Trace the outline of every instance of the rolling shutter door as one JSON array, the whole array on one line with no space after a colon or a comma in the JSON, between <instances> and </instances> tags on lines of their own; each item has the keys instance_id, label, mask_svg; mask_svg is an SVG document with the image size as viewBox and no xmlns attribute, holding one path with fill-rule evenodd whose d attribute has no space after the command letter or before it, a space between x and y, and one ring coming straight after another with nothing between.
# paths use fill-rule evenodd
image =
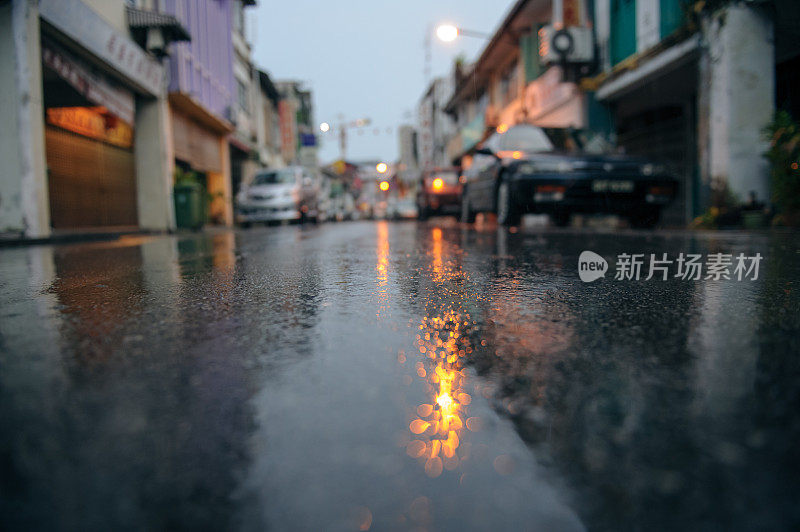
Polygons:
<instances>
[{"instance_id":1,"label":"rolling shutter door","mask_svg":"<svg viewBox=\"0 0 800 532\"><path fill-rule=\"evenodd\" d=\"M51 221L52 226L57 229L108 226L137 226L136 187L134 157L132 150L114 146L53 127L46 126L46 157L48 169Z\"/></svg>"}]
</instances>

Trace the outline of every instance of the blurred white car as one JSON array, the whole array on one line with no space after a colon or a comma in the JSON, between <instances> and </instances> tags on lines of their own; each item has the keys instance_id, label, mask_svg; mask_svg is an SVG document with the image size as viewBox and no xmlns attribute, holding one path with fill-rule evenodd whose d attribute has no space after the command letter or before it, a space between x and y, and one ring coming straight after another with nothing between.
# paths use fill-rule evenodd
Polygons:
<instances>
[{"instance_id":1,"label":"blurred white car","mask_svg":"<svg viewBox=\"0 0 800 532\"><path fill-rule=\"evenodd\" d=\"M316 221L318 214L318 186L313 176L303 167L290 167L288 168L263 170L257 173L250 184L242 188L237 196L237 221L243 226L255 222L267 222L311 220Z\"/></svg>"},{"instance_id":2,"label":"blurred white car","mask_svg":"<svg viewBox=\"0 0 800 532\"><path fill-rule=\"evenodd\" d=\"M395 200L390 207L391 218L396 219L416 219L418 216L418 208L414 199L412 198L402 198L404 199Z\"/></svg>"}]
</instances>

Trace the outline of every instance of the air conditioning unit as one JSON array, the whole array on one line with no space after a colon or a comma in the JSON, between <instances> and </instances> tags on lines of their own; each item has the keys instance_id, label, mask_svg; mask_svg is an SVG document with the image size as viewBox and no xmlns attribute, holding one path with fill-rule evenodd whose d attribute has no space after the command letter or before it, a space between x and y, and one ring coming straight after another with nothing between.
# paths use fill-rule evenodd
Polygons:
<instances>
[{"instance_id":1,"label":"air conditioning unit","mask_svg":"<svg viewBox=\"0 0 800 532\"><path fill-rule=\"evenodd\" d=\"M544 64L565 63L591 63L594 57L594 48L593 37L591 28L575 26L558 29L551 25L542 27L539 31L539 55Z\"/></svg>"}]
</instances>

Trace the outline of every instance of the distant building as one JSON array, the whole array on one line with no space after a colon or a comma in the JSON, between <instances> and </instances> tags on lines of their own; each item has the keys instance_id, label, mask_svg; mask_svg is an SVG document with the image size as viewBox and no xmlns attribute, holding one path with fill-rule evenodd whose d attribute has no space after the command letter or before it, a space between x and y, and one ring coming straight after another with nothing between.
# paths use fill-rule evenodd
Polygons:
<instances>
[{"instance_id":1,"label":"distant building","mask_svg":"<svg viewBox=\"0 0 800 532\"><path fill-rule=\"evenodd\" d=\"M417 132L413 126L406 124L399 126L397 131L398 141L399 164L408 169L416 169L418 165Z\"/></svg>"},{"instance_id":2,"label":"distant building","mask_svg":"<svg viewBox=\"0 0 800 532\"><path fill-rule=\"evenodd\" d=\"M310 90L303 89L301 81L277 81L275 85L281 97L278 107L282 145L282 155L287 164L300 165L313 170L317 170L317 141L315 132L312 94Z\"/></svg>"},{"instance_id":3,"label":"distant building","mask_svg":"<svg viewBox=\"0 0 800 532\"><path fill-rule=\"evenodd\" d=\"M445 111L446 105L452 95L453 87L452 77L441 77L433 80L418 105L418 135L417 139L419 160L419 166L423 169L450 165L446 151L448 141L452 136L454 128L452 118Z\"/></svg>"},{"instance_id":4,"label":"distant building","mask_svg":"<svg viewBox=\"0 0 800 532\"><path fill-rule=\"evenodd\" d=\"M256 148L258 152L258 164L265 167L276 168L282 167L286 164L281 155L281 138L279 114L278 110L280 98L278 91L267 72L257 70L258 87L256 93L255 110L256 134Z\"/></svg>"},{"instance_id":5,"label":"distant building","mask_svg":"<svg viewBox=\"0 0 800 532\"><path fill-rule=\"evenodd\" d=\"M251 47L246 34L246 17L245 8L256 4L255 0L230 0L232 12L231 21L231 38L233 53L232 69L235 87L235 96L232 104L231 119L235 128L229 137L231 174L231 188L233 195L237 193L242 182L250 179L258 166L256 140L257 142L256 105L258 85L258 74L250 59Z\"/></svg>"}]
</instances>

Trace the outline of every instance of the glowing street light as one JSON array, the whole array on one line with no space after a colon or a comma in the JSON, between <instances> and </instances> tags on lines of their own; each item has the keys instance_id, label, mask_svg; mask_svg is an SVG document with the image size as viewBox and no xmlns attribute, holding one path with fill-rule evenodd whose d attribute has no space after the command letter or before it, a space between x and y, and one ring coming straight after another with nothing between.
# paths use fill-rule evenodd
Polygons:
<instances>
[{"instance_id":1,"label":"glowing street light","mask_svg":"<svg viewBox=\"0 0 800 532\"><path fill-rule=\"evenodd\" d=\"M387 181L381 181L379 184L379 186L380 190L385 192L389 190L390 186L389 182Z\"/></svg>"},{"instance_id":2,"label":"glowing street light","mask_svg":"<svg viewBox=\"0 0 800 532\"><path fill-rule=\"evenodd\" d=\"M436 29L436 34L438 39L444 42L451 42L460 36L476 37L478 38L487 39L491 37L491 35L487 33L459 28L452 24L446 23L439 25Z\"/></svg>"},{"instance_id":3,"label":"glowing street light","mask_svg":"<svg viewBox=\"0 0 800 532\"><path fill-rule=\"evenodd\" d=\"M459 31L457 27L451 24L441 24L436 29L436 34L439 39L444 42L452 42L458 37Z\"/></svg>"},{"instance_id":4,"label":"glowing street light","mask_svg":"<svg viewBox=\"0 0 800 532\"><path fill-rule=\"evenodd\" d=\"M322 122L319 127L322 133L323 132L324 133L329 131L330 129L330 125L326 122Z\"/></svg>"},{"instance_id":5,"label":"glowing street light","mask_svg":"<svg viewBox=\"0 0 800 532\"><path fill-rule=\"evenodd\" d=\"M376 171L381 174L386 173L388 169L388 165L386 163L382 162L376 165Z\"/></svg>"}]
</instances>

